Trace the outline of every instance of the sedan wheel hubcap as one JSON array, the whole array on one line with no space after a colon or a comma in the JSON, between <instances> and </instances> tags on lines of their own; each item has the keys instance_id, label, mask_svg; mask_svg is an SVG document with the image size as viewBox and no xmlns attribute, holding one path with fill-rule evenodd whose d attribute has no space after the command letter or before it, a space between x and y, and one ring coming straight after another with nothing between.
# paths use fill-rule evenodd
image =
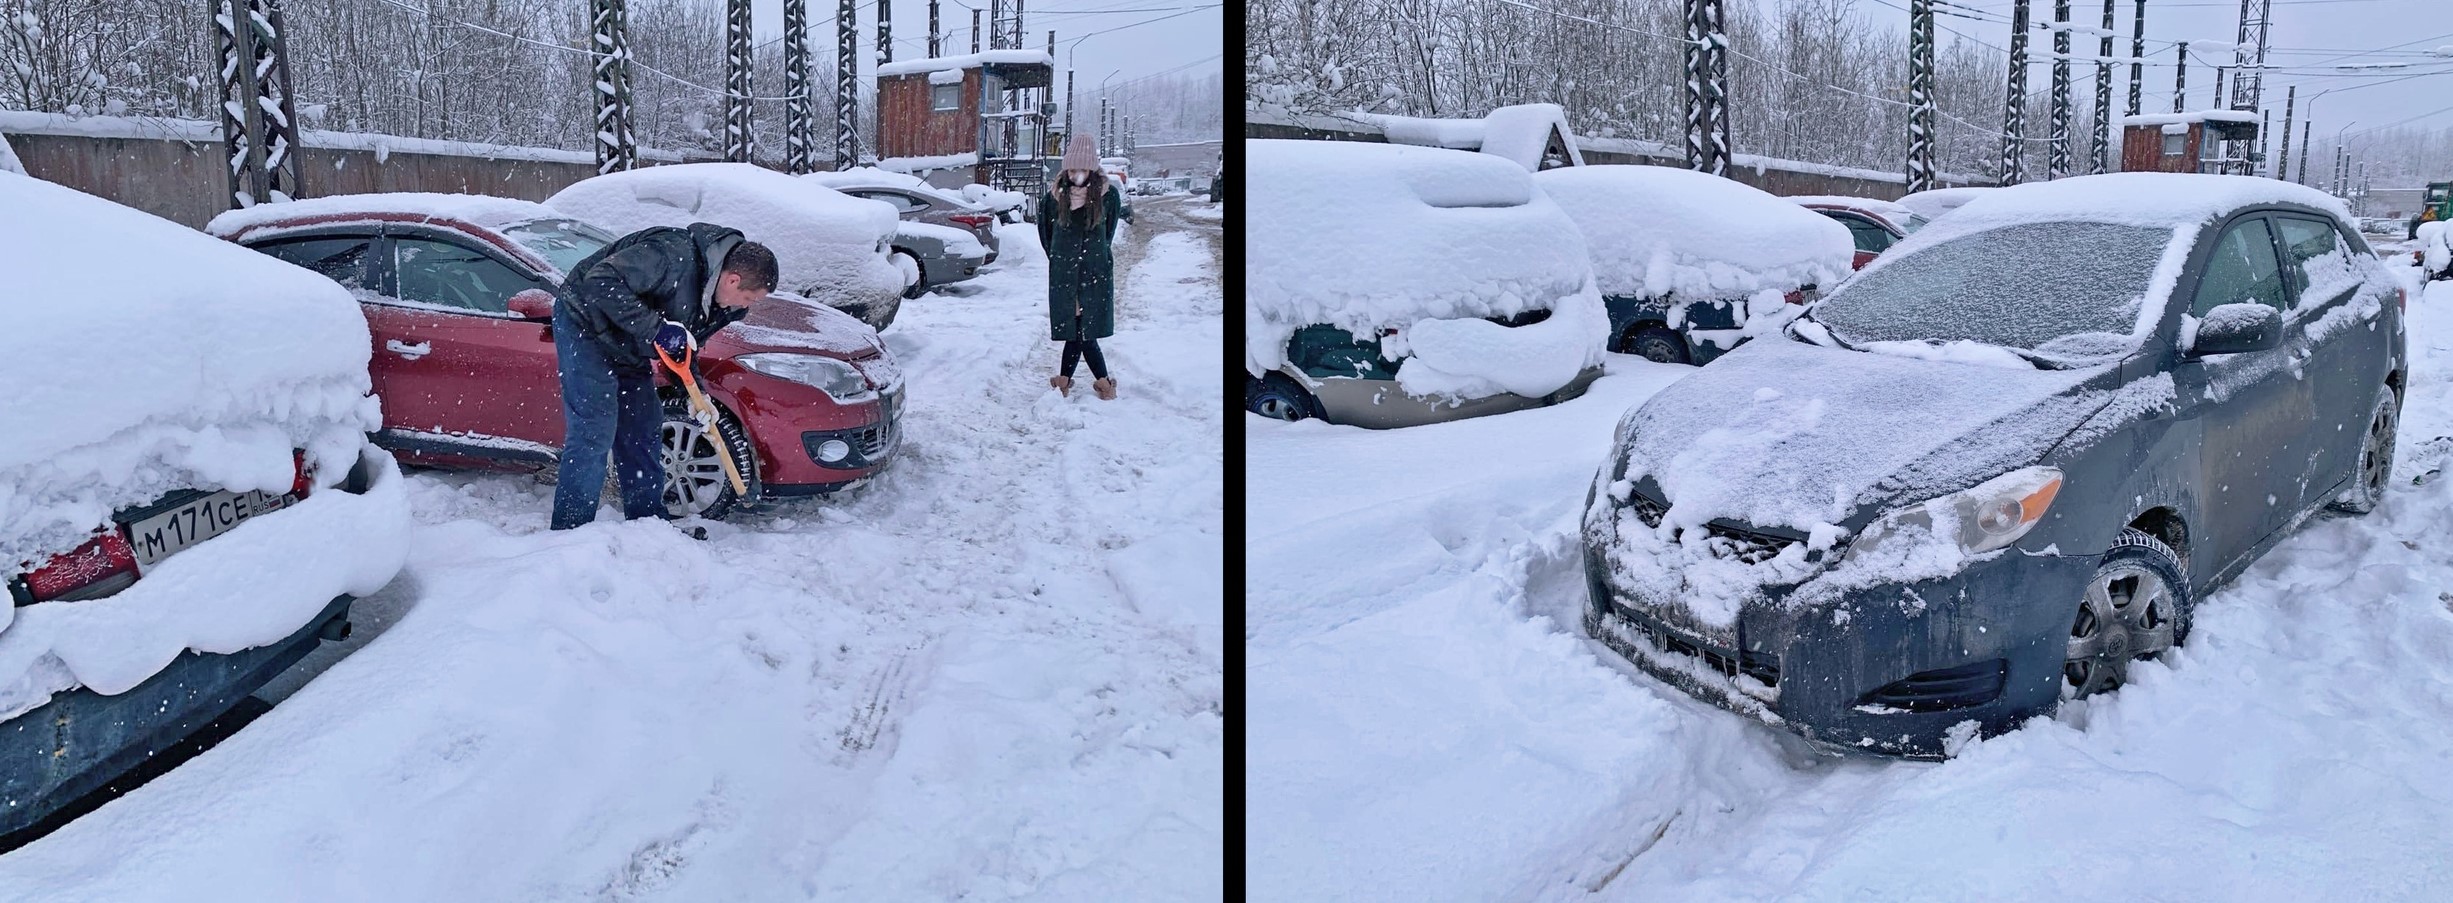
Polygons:
<instances>
[{"instance_id":1,"label":"sedan wheel hubcap","mask_svg":"<svg viewBox=\"0 0 2453 903\"><path fill-rule=\"evenodd\" d=\"M2363 451L2362 468L2362 478L2373 494L2381 496L2388 482L2392 456L2391 409L2381 410L2372 425Z\"/></svg>"},{"instance_id":2,"label":"sedan wheel hubcap","mask_svg":"<svg viewBox=\"0 0 2453 903\"><path fill-rule=\"evenodd\" d=\"M2062 695L2064 699L2080 698L2118 688L2126 682L2129 666L2134 660L2155 657L2175 645L2175 600L2168 584L2157 572L2139 565L2124 565L2099 573L2087 588L2068 641Z\"/></svg>"},{"instance_id":3,"label":"sedan wheel hubcap","mask_svg":"<svg viewBox=\"0 0 2453 903\"><path fill-rule=\"evenodd\" d=\"M1301 419L1296 406L1286 399L1272 396L1262 399L1259 405L1262 416L1285 421L1295 421Z\"/></svg>"},{"instance_id":4,"label":"sedan wheel hubcap","mask_svg":"<svg viewBox=\"0 0 2453 903\"><path fill-rule=\"evenodd\" d=\"M663 452L666 474L663 499L669 512L682 516L696 516L715 503L725 488L725 479L713 437L695 422L667 421L662 428Z\"/></svg>"}]
</instances>

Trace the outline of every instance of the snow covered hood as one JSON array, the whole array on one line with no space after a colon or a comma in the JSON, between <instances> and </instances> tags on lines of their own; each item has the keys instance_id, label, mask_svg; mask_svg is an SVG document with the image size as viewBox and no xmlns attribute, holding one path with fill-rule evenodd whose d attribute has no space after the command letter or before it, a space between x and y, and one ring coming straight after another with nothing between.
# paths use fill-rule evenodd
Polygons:
<instances>
[{"instance_id":1,"label":"snow covered hood","mask_svg":"<svg viewBox=\"0 0 2453 903\"><path fill-rule=\"evenodd\" d=\"M815 353L850 361L874 356L884 350L883 342L869 325L845 313L790 293L776 291L752 308L745 319L723 329L709 349L729 355L765 352Z\"/></svg>"},{"instance_id":2,"label":"snow covered hood","mask_svg":"<svg viewBox=\"0 0 2453 903\"><path fill-rule=\"evenodd\" d=\"M545 207L622 234L653 226L684 226L697 221L732 227L776 252L780 270L779 289L799 292L824 300L842 293L860 299L901 290L902 280L883 247L900 221L892 207L882 202L850 197L823 185L745 163L702 163L650 167L596 176L567 187L544 202Z\"/></svg>"},{"instance_id":3,"label":"snow covered hood","mask_svg":"<svg viewBox=\"0 0 2453 903\"><path fill-rule=\"evenodd\" d=\"M371 342L364 318L349 292L330 279L133 209L24 175L0 175L0 271L9 275L4 304L10 328L0 332L0 380L17 389L0 398L0 568L73 547L117 509L151 501L170 490L199 487L287 490L293 478L292 449L305 448L324 467L353 465L365 433L381 426L367 371Z\"/></svg>"},{"instance_id":4,"label":"snow covered hood","mask_svg":"<svg viewBox=\"0 0 2453 903\"><path fill-rule=\"evenodd\" d=\"M1809 284L1831 287L1851 272L1854 245L1846 226L1788 201L1730 179L1673 167L1638 165L1603 165L1552 169L1532 175L1536 184L1577 223L1590 249L1602 294L1653 297L1676 295L1701 299L1739 297L1766 290L1790 291Z\"/></svg>"},{"instance_id":5,"label":"snow covered hood","mask_svg":"<svg viewBox=\"0 0 2453 903\"><path fill-rule=\"evenodd\" d=\"M1248 140L1247 326L1256 350L1306 324L1331 324L1362 336L1384 326L1401 327L1418 320L1504 316L1553 305L1558 299L1584 290L1592 278L1585 244L1573 221L1535 187L1530 173L1498 157L1443 149L1328 141Z\"/></svg>"},{"instance_id":6,"label":"snow covered hood","mask_svg":"<svg viewBox=\"0 0 2453 903\"><path fill-rule=\"evenodd\" d=\"M1628 481L1652 478L1672 505L1674 521L1692 525L1719 519L1806 531L1951 492L2036 461L2112 399L2110 367L2057 371L2014 369L1855 352L1771 337L1749 343L1661 391L1628 416L1618 431Z\"/></svg>"},{"instance_id":7,"label":"snow covered hood","mask_svg":"<svg viewBox=\"0 0 2453 903\"><path fill-rule=\"evenodd\" d=\"M221 238L236 238L248 230L271 223L307 217L410 214L437 220L455 220L494 229L540 219L559 219L571 216L535 202L479 195L414 192L393 192L345 195L260 204L219 214L207 224L206 231Z\"/></svg>"}]
</instances>

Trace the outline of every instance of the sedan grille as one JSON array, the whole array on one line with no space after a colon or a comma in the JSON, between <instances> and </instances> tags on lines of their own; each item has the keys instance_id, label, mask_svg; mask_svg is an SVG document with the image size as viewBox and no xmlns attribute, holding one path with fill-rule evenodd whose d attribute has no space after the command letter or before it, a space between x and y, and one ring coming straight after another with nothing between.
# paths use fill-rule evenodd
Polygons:
<instances>
[{"instance_id":1,"label":"sedan grille","mask_svg":"<svg viewBox=\"0 0 2453 903\"><path fill-rule=\"evenodd\" d=\"M1801 543L1800 539L1741 529L1714 523L1705 526L1707 536L1702 547L1716 559L1733 560L1750 565L1759 564L1774 558L1791 546ZM1629 505L1647 527L1659 528L1666 515L1667 507L1639 493L1631 495Z\"/></svg>"},{"instance_id":2,"label":"sedan grille","mask_svg":"<svg viewBox=\"0 0 2453 903\"><path fill-rule=\"evenodd\" d=\"M1758 681L1768 687L1777 688L1780 680L1780 667L1777 655L1761 652L1736 652L1716 646L1678 630L1657 619L1622 605L1612 604L1609 608L1623 624L1648 640L1661 651L1698 660L1713 670L1732 678L1742 674Z\"/></svg>"}]
</instances>

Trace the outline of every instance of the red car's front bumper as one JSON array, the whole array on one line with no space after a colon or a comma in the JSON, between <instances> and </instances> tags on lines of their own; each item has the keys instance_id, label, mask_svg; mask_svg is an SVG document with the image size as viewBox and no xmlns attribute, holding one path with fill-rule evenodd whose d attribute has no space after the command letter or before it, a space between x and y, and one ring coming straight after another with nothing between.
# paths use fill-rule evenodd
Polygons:
<instances>
[{"instance_id":1,"label":"red car's front bumper","mask_svg":"<svg viewBox=\"0 0 2453 903\"><path fill-rule=\"evenodd\" d=\"M851 403L839 402L818 388L759 374L725 361L708 360L706 385L712 398L740 419L758 458L756 471L762 495L773 497L814 495L840 490L873 477L888 467L899 449L901 386L872 394L869 400ZM841 440L851 449L847 457L829 464L821 460L821 449L828 440Z\"/></svg>"}]
</instances>

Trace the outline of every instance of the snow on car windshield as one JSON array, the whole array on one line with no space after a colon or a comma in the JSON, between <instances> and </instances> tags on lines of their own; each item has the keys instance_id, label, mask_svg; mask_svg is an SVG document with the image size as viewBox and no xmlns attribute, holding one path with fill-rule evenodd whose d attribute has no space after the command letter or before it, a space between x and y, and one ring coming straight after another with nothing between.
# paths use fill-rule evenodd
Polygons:
<instances>
[{"instance_id":1,"label":"snow on car windshield","mask_svg":"<svg viewBox=\"0 0 2453 903\"><path fill-rule=\"evenodd\" d=\"M1813 309L1810 316L1850 346L1878 342L1976 342L2060 357L2095 358L2128 350L2152 276L2174 234L2168 229L2086 222L2053 222L2012 225L1975 233L1926 247L1865 272Z\"/></svg>"},{"instance_id":2,"label":"snow on car windshield","mask_svg":"<svg viewBox=\"0 0 2453 903\"><path fill-rule=\"evenodd\" d=\"M615 240L615 236L585 224L569 220L537 220L523 223L503 229L504 234L545 258L566 274L570 274L579 262Z\"/></svg>"}]
</instances>

